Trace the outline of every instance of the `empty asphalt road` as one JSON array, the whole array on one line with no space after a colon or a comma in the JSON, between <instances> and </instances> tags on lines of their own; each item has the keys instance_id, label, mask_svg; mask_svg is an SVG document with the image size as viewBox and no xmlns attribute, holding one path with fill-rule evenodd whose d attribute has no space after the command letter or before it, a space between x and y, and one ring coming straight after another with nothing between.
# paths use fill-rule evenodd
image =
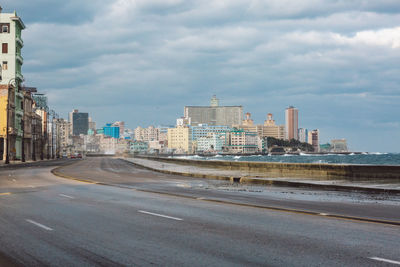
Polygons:
<instances>
[{"instance_id":1,"label":"empty asphalt road","mask_svg":"<svg viewBox=\"0 0 400 267\"><path fill-rule=\"evenodd\" d=\"M51 266L145 266L149 265L178 266L339 266L347 265L368 266L395 266L399 264L400 226L381 223L376 223L325 216L332 214L395 222L399 221L400 211L399 199L395 196L369 195L320 191L309 191L302 189L232 185L222 182L161 174L138 168L120 159L108 158L88 158L57 169L57 173L69 179L56 176L50 172L55 166L43 166L8 169L0 169L0 265Z\"/></svg>"}]
</instances>

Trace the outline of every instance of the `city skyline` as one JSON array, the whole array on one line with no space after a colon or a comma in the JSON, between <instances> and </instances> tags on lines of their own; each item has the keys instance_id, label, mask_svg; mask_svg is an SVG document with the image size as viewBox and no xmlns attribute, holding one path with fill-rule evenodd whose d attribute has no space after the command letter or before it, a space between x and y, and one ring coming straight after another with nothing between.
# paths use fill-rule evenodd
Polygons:
<instances>
[{"instance_id":1,"label":"city skyline","mask_svg":"<svg viewBox=\"0 0 400 267\"><path fill-rule=\"evenodd\" d=\"M221 105L242 105L244 112L251 112L255 121L262 121L270 111L280 123L284 123L284 109L291 104L300 110L299 127L321 130L321 143L337 138L346 138L352 150L376 152L400 152L399 93L398 63L400 55L400 9L394 1L382 1L377 4L358 1L343 4L329 2L316 4L311 1L302 1L298 6L284 7L273 1L267 5L256 1L233 1L229 3L202 3L175 1L96 1L85 4L73 0L66 4L61 2L48 5L48 0L29 3L18 1L3 1L4 12L18 11L27 27L24 31L24 61L23 72L27 83L47 94L50 103L66 118L72 107L90 113L100 126L109 121L122 120L131 128L141 125L173 124L185 105L206 105L211 95L216 94L221 100ZM111 31L105 35L103 28L106 23ZM273 12L280 8L279 16Z\"/></svg>"}]
</instances>

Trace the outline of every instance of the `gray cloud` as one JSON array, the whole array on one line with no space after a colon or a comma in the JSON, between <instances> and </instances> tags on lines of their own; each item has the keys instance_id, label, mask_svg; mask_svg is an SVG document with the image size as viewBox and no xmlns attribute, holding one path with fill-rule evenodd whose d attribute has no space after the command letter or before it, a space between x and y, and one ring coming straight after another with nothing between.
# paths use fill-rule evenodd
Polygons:
<instances>
[{"instance_id":1,"label":"gray cloud","mask_svg":"<svg viewBox=\"0 0 400 267\"><path fill-rule=\"evenodd\" d=\"M399 120L400 109L399 104L400 20L400 8L397 1L368 1L364 0L346 1L256 1L233 0L227 1L139 0L97 1L37 1L33 3L17 0L3 2L4 11L15 9L29 27L24 32L24 74L28 83L47 93L51 104L64 115L73 108L88 110L99 125L108 121L125 120L130 127L153 124L174 124L175 117L182 116L183 105L207 105L211 94L217 94L223 104L244 106L246 111L252 112L254 119L261 123L268 112L272 112L279 123L284 124L284 110L289 104L300 108L300 127L321 128L323 142L333 138L348 138L353 149L377 151L381 150L400 151ZM392 136L378 146L373 142L380 130L386 136Z\"/></svg>"}]
</instances>

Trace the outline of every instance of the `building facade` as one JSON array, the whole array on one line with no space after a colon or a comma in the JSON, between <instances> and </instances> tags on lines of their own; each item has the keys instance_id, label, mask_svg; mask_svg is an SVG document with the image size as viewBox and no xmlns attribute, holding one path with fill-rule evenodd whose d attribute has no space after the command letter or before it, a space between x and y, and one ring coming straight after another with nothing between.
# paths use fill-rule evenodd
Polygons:
<instances>
[{"instance_id":1,"label":"building facade","mask_svg":"<svg viewBox=\"0 0 400 267\"><path fill-rule=\"evenodd\" d=\"M348 152L347 142L346 139L334 139L332 140L331 141L331 146L332 152Z\"/></svg>"},{"instance_id":2,"label":"building facade","mask_svg":"<svg viewBox=\"0 0 400 267\"><path fill-rule=\"evenodd\" d=\"M147 142L141 141L132 141L130 145L130 152L133 153L144 154L148 152L149 146Z\"/></svg>"},{"instance_id":3,"label":"building facade","mask_svg":"<svg viewBox=\"0 0 400 267\"><path fill-rule=\"evenodd\" d=\"M21 159L22 154L23 132L23 101L24 96L21 88L21 84L24 79L22 73L23 58L21 52L24 43L21 37L21 33L25 26L20 17L15 13L3 13L0 7L0 40L1 44L0 91L0 153L5 159L5 155L8 149L9 160L17 159Z\"/></svg>"},{"instance_id":4,"label":"building facade","mask_svg":"<svg viewBox=\"0 0 400 267\"><path fill-rule=\"evenodd\" d=\"M65 155L71 155L72 153L72 142L70 134L71 130L71 123L64 119L59 119L58 122L59 132L60 152L62 156Z\"/></svg>"},{"instance_id":5,"label":"building facade","mask_svg":"<svg viewBox=\"0 0 400 267\"><path fill-rule=\"evenodd\" d=\"M279 139L284 139L285 131L285 126L283 125L277 125L275 124L275 120L273 120L273 116L270 112L267 116L267 120L265 120L263 125L255 125L253 120L251 119L251 115L250 113L246 113L246 119L239 125L234 125L233 127L237 129L241 129L245 131L252 132L256 132L259 137L262 138L269 137L273 137Z\"/></svg>"},{"instance_id":6,"label":"building facade","mask_svg":"<svg viewBox=\"0 0 400 267\"><path fill-rule=\"evenodd\" d=\"M225 137L226 133L225 132L222 134L218 134L214 133L210 134L207 136L203 137L199 137L196 141L196 152L222 152L225 144Z\"/></svg>"},{"instance_id":7,"label":"building facade","mask_svg":"<svg viewBox=\"0 0 400 267\"><path fill-rule=\"evenodd\" d=\"M299 128L298 131L298 133L299 141L304 143L308 143L308 129L303 128Z\"/></svg>"},{"instance_id":8,"label":"building facade","mask_svg":"<svg viewBox=\"0 0 400 267\"><path fill-rule=\"evenodd\" d=\"M71 122L72 128L71 128L73 137L74 136L79 136L80 134L87 135L87 134L89 127L89 114L80 112L76 109L74 109L69 115L69 121Z\"/></svg>"},{"instance_id":9,"label":"building facade","mask_svg":"<svg viewBox=\"0 0 400 267\"><path fill-rule=\"evenodd\" d=\"M232 130L232 128L228 126L220 125L214 126L210 126L206 124L201 124L197 126L191 126L191 131L192 137L191 135L192 141L195 141L199 139L199 138L206 137L212 134L223 134L227 132L228 131Z\"/></svg>"},{"instance_id":10,"label":"building facade","mask_svg":"<svg viewBox=\"0 0 400 267\"><path fill-rule=\"evenodd\" d=\"M225 138L225 143L224 147L227 152L235 154L248 154L257 153L259 145L259 138L257 132L248 132L244 130L233 130L226 133Z\"/></svg>"},{"instance_id":11,"label":"building facade","mask_svg":"<svg viewBox=\"0 0 400 267\"><path fill-rule=\"evenodd\" d=\"M177 126L176 128L172 128L168 129L168 148L176 150L175 151L175 153L192 153L192 144L191 133L191 129L192 128L188 127Z\"/></svg>"},{"instance_id":12,"label":"building facade","mask_svg":"<svg viewBox=\"0 0 400 267\"><path fill-rule=\"evenodd\" d=\"M150 126L146 128L143 128L139 126L134 130L135 140L140 141L145 141L145 142L161 140L159 139L160 135L160 129L153 126Z\"/></svg>"},{"instance_id":13,"label":"building facade","mask_svg":"<svg viewBox=\"0 0 400 267\"><path fill-rule=\"evenodd\" d=\"M314 152L318 152L320 151L319 140L319 130L317 129L313 130L308 132L308 143L312 145L314 149Z\"/></svg>"},{"instance_id":14,"label":"building facade","mask_svg":"<svg viewBox=\"0 0 400 267\"><path fill-rule=\"evenodd\" d=\"M298 140L298 109L292 106L291 106L285 110L285 139L289 140L293 139Z\"/></svg>"},{"instance_id":15,"label":"building facade","mask_svg":"<svg viewBox=\"0 0 400 267\"><path fill-rule=\"evenodd\" d=\"M113 124L109 123L104 126L103 128L103 132L105 136L108 136L114 138L120 138L120 128L117 126L113 126Z\"/></svg>"},{"instance_id":16,"label":"building facade","mask_svg":"<svg viewBox=\"0 0 400 267\"><path fill-rule=\"evenodd\" d=\"M219 106L219 102L214 95L211 101L210 106L184 106L184 118L191 118L191 125L196 126L200 124L205 124L213 126L218 125L233 126L231 125L240 124L242 120L243 108L242 106Z\"/></svg>"}]
</instances>

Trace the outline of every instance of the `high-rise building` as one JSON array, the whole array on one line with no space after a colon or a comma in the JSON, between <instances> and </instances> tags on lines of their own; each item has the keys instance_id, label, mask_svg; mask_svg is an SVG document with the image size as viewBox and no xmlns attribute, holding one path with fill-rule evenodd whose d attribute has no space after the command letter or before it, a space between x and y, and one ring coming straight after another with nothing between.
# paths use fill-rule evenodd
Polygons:
<instances>
[{"instance_id":1,"label":"high-rise building","mask_svg":"<svg viewBox=\"0 0 400 267\"><path fill-rule=\"evenodd\" d=\"M80 112L76 109L75 109L70 113L69 114L69 120L71 123L72 127L71 127L73 137L74 136L79 136L80 134L87 135L89 127L89 117L88 113L84 113Z\"/></svg>"},{"instance_id":2,"label":"high-rise building","mask_svg":"<svg viewBox=\"0 0 400 267\"><path fill-rule=\"evenodd\" d=\"M220 125L231 126L235 124L239 124L242 122L243 106L219 106L219 102L215 95L211 100L210 106L184 106L184 118L191 118L191 125L196 126L200 124L216 125Z\"/></svg>"},{"instance_id":3,"label":"high-rise building","mask_svg":"<svg viewBox=\"0 0 400 267\"><path fill-rule=\"evenodd\" d=\"M285 121L286 125L285 130L285 139L289 140L293 139L298 140L298 109L292 106L291 106L285 110Z\"/></svg>"},{"instance_id":4,"label":"high-rise building","mask_svg":"<svg viewBox=\"0 0 400 267\"><path fill-rule=\"evenodd\" d=\"M88 119L88 126L89 130L92 130L94 132L96 129L96 124L92 119L90 116Z\"/></svg>"},{"instance_id":5,"label":"high-rise building","mask_svg":"<svg viewBox=\"0 0 400 267\"><path fill-rule=\"evenodd\" d=\"M62 119L58 119L59 130L60 136L59 135L60 141L61 153L64 154L70 154L71 152L72 141L70 137L70 133L71 123L61 118Z\"/></svg>"},{"instance_id":6,"label":"high-rise building","mask_svg":"<svg viewBox=\"0 0 400 267\"><path fill-rule=\"evenodd\" d=\"M21 33L25 26L20 17L17 16L16 12L12 13L3 13L0 6L0 35L1 49L0 72L0 157L6 154L6 145L8 142L8 151L9 159L21 159L23 130L22 127L23 113L22 104L24 96L21 88L21 84L24 78L21 70L23 63L23 58L20 53L24 43L21 37ZM9 140L7 140L7 131Z\"/></svg>"}]
</instances>

